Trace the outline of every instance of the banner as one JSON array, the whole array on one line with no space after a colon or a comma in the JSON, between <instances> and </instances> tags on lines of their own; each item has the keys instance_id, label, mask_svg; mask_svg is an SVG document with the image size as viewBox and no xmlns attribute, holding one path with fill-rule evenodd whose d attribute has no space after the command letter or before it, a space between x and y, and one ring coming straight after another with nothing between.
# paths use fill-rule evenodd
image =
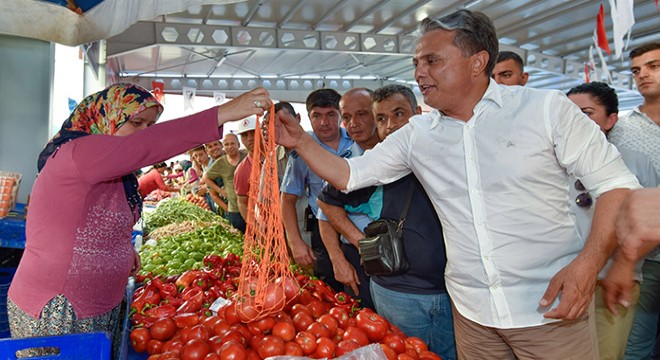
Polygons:
<instances>
[{"instance_id":1,"label":"banner","mask_svg":"<svg viewBox=\"0 0 660 360\"><path fill-rule=\"evenodd\" d=\"M183 99L184 103L184 109L185 111L190 110L194 110L194 99L196 95L196 89L191 87L183 87L182 90Z\"/></svg>"},{"instance_id":2,"label":"banner","mask_svg":"<svg viewBox=\"0 0 660 360\"><path fill-rule=\"evenodd\" d=\"M162 103L163 102L164 94L164 83L159 81L152 81L152 92L154 96L158 101Z\"/></svg>"}]
</instances>

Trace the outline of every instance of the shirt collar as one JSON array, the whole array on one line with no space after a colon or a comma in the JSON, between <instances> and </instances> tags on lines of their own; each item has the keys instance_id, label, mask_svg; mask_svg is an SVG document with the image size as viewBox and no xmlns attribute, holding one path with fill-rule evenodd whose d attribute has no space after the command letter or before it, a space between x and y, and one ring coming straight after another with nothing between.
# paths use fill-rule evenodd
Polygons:
<instances>
[{"instance_id":1,"label":"shirt collar","mask_svg":"<svg viewBox=\"0 0 660 360\"><path fill-rule=\"evenodd\" d=\"M502 90L501 86L496 83L492 78L489 78L489 84L484 94L473 110L474 113L480 108L486 106L491 102L500 108L502 107ZM430 128L434 128L439 124L439 120L440 120L446 116L436 108L431 113L432 118L433 116L434 122Z\"/></svg>"}]
</instances>

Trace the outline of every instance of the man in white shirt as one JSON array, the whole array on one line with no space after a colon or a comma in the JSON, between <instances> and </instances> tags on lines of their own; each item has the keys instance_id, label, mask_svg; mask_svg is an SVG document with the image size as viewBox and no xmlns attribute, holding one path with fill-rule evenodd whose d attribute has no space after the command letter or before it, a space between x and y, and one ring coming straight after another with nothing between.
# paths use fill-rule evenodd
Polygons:
<instances>
[{"instance_id":1,"label":"man in white shirt","mask_svg":"<svg viewBox=\"0 0 660 360\"><path fill-rule=\"evenodd\" d=\"M499 87L490 77L497 56L498 42L492 22L482 13L460 10L440 19L424 19L421 24L421 36L414 55L415 77L427 105L437 109L430 113L413 117L409 123L362 156L351 159L341 159L326 153L296 124L278 118L278 143L295 148L315 172L338 188L350 191L367 186L389 183L413 172L426 190L442 222L447 252L446 284L454 305L454 320L458 357L462 359L513 358L594 359L598 356L596 340L589 314L593 314L593 296L597 274L615 248L614 218L630 188L639 188L639 183L626 167L619 154L589 119L560 92L536 90L523 87ZM598 202L589 239L581 241L568 205L568 173L575 173Z\"/></svg>"},{"instance_id":2,"label":"man in white shirt","mask_svg":"<svg viewBox=\"0 0 660 360\"><path fill-rule=\"evenodd\" d=\"M644 102L618 121L608 135L609 140L620 149L628 149L648 155L657 172L660 172L660 41L639 46L630 52L631 70L637 89L644 98ZM647 358L653 350L656 339L657 330L660 319L660 253L653 252L647 257L644 263L642 273L643 280L641 287L639 303L630 337L629 337L624 360Z\"/></svg>"}]
</instances>

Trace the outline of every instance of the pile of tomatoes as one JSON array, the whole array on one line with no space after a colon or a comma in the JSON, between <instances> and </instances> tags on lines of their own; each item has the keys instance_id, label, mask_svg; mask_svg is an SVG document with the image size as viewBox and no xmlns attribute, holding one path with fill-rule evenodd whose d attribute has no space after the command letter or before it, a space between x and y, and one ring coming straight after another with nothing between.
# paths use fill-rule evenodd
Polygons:
<instances>
[{"instance_id":1,"label":"pile of tomatoes","mask_svg":"<svg viewBox=\"0 0 660 360\"><path fill-rule=\"evenodd\" d=\"M207 307L213 296L202 291L202 302L196 301L191 308L189 298L181 302L174 300L178 307L172 306L165 300L151 306L143 306L141 311L136 308L132 319L139 318L143 322L136 322L130 336L131 343L135 351L149 353L149 360L181 359L186 360L206 359L256 360L280 355L316 358L335 358L371 344L379 344L388 360L408 360L412 359L439 360L439 356L429 351L426 344L419 338L407 336L381 316L369 309L360 309L354 299L344 293L336 293L321 280L313 280L302 274L297 274L295 280L300 286L296 295L289 301L284 310L250 321L241 316L241 301L233 301L212 314ZM209 284L197 279L190 282L180 280L177 289L178 297L191 293L200 298L198 287ZM215 266L222 267L222 261L216 259ZM153 313L163 307L168 310ZM145 316L151 320L144 322ZM146 315L151 310L151 316Z\"/></svg>"}]
</instances>

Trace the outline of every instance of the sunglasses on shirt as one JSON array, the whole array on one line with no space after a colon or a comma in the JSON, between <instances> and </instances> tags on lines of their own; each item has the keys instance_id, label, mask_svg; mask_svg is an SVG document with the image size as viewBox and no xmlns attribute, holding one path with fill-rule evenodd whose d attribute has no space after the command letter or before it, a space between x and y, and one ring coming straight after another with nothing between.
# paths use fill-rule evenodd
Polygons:
<instances>
[{"instance_id":1,"label":"sunglasses on shirt","mask_svg":"<svg viewBox=\"0 0 660 360\"><path fill-rule=\"evenodd\" d=\"M588 208L593 204L593 200L589 193L587 192L585 187L583 185L580 180L577 180L574 185L576 190L582 192L576 197L575 201L578 206L582 208Z\"/></svg>"}]
</instances>

